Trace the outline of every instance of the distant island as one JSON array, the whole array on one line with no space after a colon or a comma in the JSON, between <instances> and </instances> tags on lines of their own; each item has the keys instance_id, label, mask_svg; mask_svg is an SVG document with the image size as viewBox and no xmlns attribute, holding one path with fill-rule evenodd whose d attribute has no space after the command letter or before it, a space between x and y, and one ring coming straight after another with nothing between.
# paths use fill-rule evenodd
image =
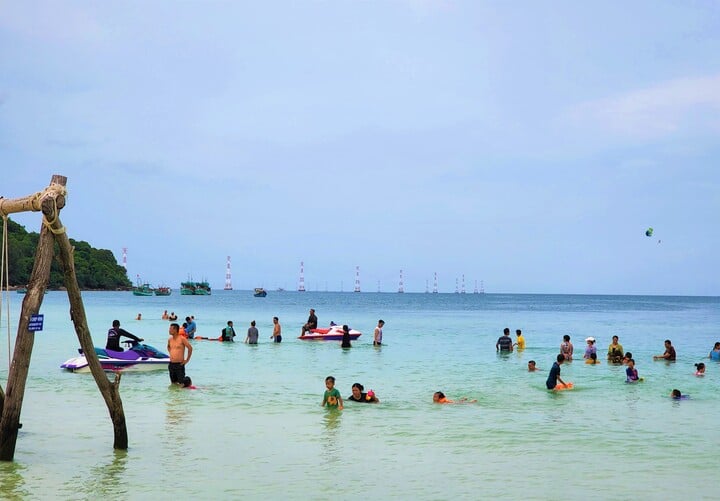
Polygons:
<instances>
[{"instance_id":1,"label":"distant island","mask_svg":"<svg viewBox=\"0 0 720 501\"><path fill-rule=\"evenodd\" d=\"M79 287L83 290L131 290L132 284L127 275L125 268L118 264L116 259L111 250L92 248L88 242L70 239L70 243L75 249L74 253L75 269ZM24 227L8 219L9 267L9 286L23 287L28 284L33 266L40 233L26 231ZM64 283L62 271L57 260L53 260L48 287L52 289L64 288ZM4 230L0 224L0 237Z\"/></svg>"}]
</instances>

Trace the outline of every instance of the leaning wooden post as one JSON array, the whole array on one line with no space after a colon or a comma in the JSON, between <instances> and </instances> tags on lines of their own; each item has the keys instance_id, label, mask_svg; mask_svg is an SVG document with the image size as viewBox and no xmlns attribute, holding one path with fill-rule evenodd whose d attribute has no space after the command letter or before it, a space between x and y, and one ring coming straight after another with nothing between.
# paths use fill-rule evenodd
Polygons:
<instances>
[{"instance_id":1,"label":"leaning wooden post","mask_svg":"<svg viewBox=\"0 0 720 501\"><path fill-rule=\"evenodd\" d=\"M9 371L4 403L0 420L0 460L13 461L20 421L21 410L34 340L34 332L28 330L31 315L38 314L49 279L53 253L53 237L47 225L43 224L41 231L33 268L30 279L28 290L23 301L19 322L13 357ZM24 210L40 210L40 206L46 220L52 220L65 203L63 191L56 190L45 194L37 194L18 201L17 207L10 201L4 200L1 205L3 213L18 212ZM60 176L53 176L51 186L58 184L64 187L67 178Z\"/></svg>"},{"instance_id":2,"label":"leaning wooden post","mask_svg":"<svg viewBox=\"0 0 720 501\"><path fill-rule=\"evenodd\" d=\"M80 289L77 282L74 264L74 251L58 217L50 226L59 248L59 255L64 274L64 280L70 303L70 313L80 345L87 360L94 378L108 408L114 430L114 448L126 450L128 446L128 437L125 416L119 391L120 373L116 373L115 382L111 383L102 368L96 353L88 326Z\"/></svg>"}]
</instances>

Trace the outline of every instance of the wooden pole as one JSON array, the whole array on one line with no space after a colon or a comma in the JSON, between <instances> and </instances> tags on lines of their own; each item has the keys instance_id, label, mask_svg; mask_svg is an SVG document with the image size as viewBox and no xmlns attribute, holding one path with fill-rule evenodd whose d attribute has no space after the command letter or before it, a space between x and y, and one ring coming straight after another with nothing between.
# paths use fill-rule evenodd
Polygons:
<instances>
[{"instance_id":1,"label":"wooden pole","mask_svg":"<svg viewBox=\"0 0 720 501\"><path fill-rule=\"evenodd\" d=\"M119 390L121 373L117 371L114 383L110 382L101 365L95 351L85 312L80 290L77 282L74 264L74 251L59 219L58 218L50 225L59 249L59 254L64 274L64 281L70 303L70 313L80 345L87 360L94 378L108 408L114 430L114 449L128 450L128 437L125 417Z\"/></svg>"},{"instance_id":2,"label":"wooden pole","mask_svg":"<svg viewBox=\"0 0 720 501\"><path fill-rule=\"evenodd\" d=\"M28 290L23 301L15 344L15 348L9 372L0 422L0 460L7 461L13 460L19 426L19 421L34 340L34 332L28 330L31 316L39 312L48 282L53 255L53 236L47 225L43 224L41 231L33 268L30 279ZM67 178L60 176L53 176L51 183L63 186L62 190L54 189L38 201L46 221L57 219L58 212L65 205L64 188ZM7 214L7 208L11 206L6 199L1 201L0 210ZM29 204L36 210L37 203Z\"/></svg>"}]
</instances>

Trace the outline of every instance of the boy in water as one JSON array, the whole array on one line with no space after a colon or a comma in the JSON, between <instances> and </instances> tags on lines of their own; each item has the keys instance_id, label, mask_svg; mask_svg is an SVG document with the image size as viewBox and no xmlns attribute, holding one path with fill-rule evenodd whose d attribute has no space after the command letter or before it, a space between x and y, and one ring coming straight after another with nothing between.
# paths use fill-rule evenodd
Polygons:
<instances>
[{"instance_id":1,"label":"boy in water","mask_svg":"<svg viewBox=\"0 0 720 501\"><path fill-rule=\"evenodd\" d=\"M531 372L538 370L536 366L536 362L534 360L530 360L528 363L528 371Z\"/></svg>"},{"instance_id":2,"label":"boy in water","mask_svg":"<svg viewBox=\"0 0 720 501\"><path fill-rule=\"evenodd\" d=\"M566 384L560 377L561 369L559 365L565 361L565 356L561 353L557 355L556 362L554 362L549 374L546 384L547 389L552 390L556 388L558 381L565 386Z\"/></svg>"},{"instance_id":3,"label":"boy in water","mask_svg":"<svg viewBox=\"0 0 720 501\"><path fill-rule=\"evenodd\" d=\"M167 348L169 354L170 360L168 367L169 375L171 383L182 385L185 377L185 365L189 362L193 350L187 338L181 336L179 332L179 325L176 323L171 323L169 329L170 338L168 339ZM185 352L187 349L187 358L185 358Z\"/></svg>"},{"instance_id":4,"label":"boy in water","mask_svg":"<svg viewBox=\"0 0 720 501\"><path fill-rule=\"evenodd\" d=\"M343 409L343 403L340 392L334 387L335 383L335 378L332 376L328 376L325 380L326 387L327 389L324 393L323 402L322 400L321 406L331 408Z\"/></svg>"},{"instance_id":5,"label":"boy in water","mask_svg":"<svg viewBox=\"0 0 720 501\"><path fill-rule=\"evenodd\" d=\"M630 358L627 362L626 375L627 377L626 382L631 383L638 382L640 379L638 374L638 370L635 367L635 363L634 359Z\"/></svg>"}]
</instances>

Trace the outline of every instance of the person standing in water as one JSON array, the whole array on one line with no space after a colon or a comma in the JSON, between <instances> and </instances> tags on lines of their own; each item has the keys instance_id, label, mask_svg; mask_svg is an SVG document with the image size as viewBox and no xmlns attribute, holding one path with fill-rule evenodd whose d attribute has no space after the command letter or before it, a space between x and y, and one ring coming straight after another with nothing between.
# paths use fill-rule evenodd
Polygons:
<instances>
[{"instance_id":1,"label":"person standing in water","mask_svg":"<svg viewBox=\"0 0 720 501\"><path fill-rule=\"evenodd\" d=\"M246 338L244 343L251 344L258 344L259 335L259 331L256 327L256 323L255 320L252 320L250 326L248 329Z\"/></svg>"},{"instance_id":2,"label":"person standing in water","mask_svg":"<svg viewBox=\"0 0 720 501\"><path fill-rule=\"evenodd\" d=\"M169 329L170 338L168 339L167 348L170 359L168 366L169 375L171 383L182 385L185 377L185 367L191 357L193 349L187 338L183 337L179 334L179 325L176 323L171 323ZM184 356L187 349L187 357Z\"/></svg>"},{"instance_id":3,"label":"person standing in water","mask_svg":"<svg viewBox=\"0 0 720 501\"><path fill-rule=\"evenodd\" d=\"M347 325L343 325L342 328L343 330L343 334L341 346L343 348L352 348L349 330L349 326Z\"/></svg>"},{"instance_id":4,"label":"person standing in water","mask_svg":"<svg viewBox=\"0 0 720 501\"><path fill-rule=\"evenodd\" d=\"M281 343L282 339L281 332L281 326L279 323L279 319L276 315L274 318L273 316L273 332L271 336L271 339L273 339L274 343Z\"/></svg>"},{"instance_id":5,"label":"person standing in water","mask_svg":"<svg viewBox=\"0 0 720 501\"><path fill-rule=\"evenodd\" d=\"M380 346L382 345L382 341L383 333L382 329L385 323L384 320L380 319L377 326L374 331L374 332L373 346Z\"/></svg>"}]
</instances>

